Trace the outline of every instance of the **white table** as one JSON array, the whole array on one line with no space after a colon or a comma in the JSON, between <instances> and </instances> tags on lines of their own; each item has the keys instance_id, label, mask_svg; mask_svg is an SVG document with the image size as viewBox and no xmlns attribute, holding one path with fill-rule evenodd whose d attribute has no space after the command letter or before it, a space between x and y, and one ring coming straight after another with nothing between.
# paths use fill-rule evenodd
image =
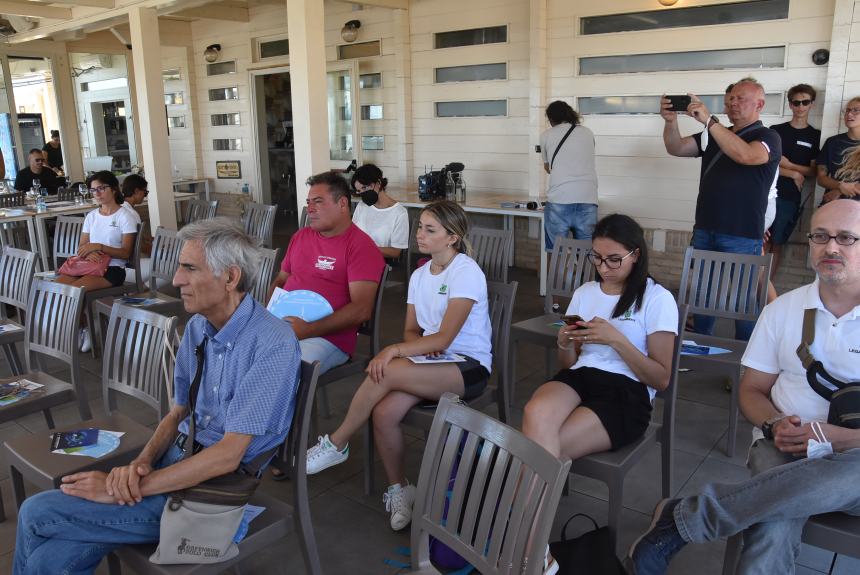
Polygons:
<instances>
[{"instance_id":1,"label":"white table","mask_svg":"<svg viewBox=\"0 0 860 575\"><path fill-rule=\"evenodd\" d=\"M210 178L200 178L198 179L181 179L173 180L172 184L175 192L179 193L179 188L183 186L188 186L191 191L199 198L198 186L202 186L206 201L210 200Z\"/></svg>"},{"instance_id":2,"label":"white table","mask_svg":"<svg viewBox=\"0 0 860 575\"><path fill-rule=\"evenodd\" d=\"M503 230L513 230L513 218L517 217L534 218L539 222L539 265L540 295L544 295L546 291L547 269L547 259L545 251L542 249L544 240L544 215L542 209L534 210L501 207L502 202L514 201L510 195L494 193L472 191L465 203L460 204L466 212L498 215L503 217ZM386 193L391 197L407 207L422 208L429 202L420 201L417 190L393 186L386 187ZM414 234L414 229L409 231Z\"/></svg>"}]
</instances>

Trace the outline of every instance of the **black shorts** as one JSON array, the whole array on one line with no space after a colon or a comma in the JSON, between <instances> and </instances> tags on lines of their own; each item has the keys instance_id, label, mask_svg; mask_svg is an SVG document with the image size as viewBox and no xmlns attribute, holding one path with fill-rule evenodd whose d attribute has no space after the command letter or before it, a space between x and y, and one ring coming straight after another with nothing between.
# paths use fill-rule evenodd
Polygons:
<instances>
[{"instance_id":1,"label":"black shorts","mask_svg":"<svg viewBox=\"0 0 860 575\"><path fill-rule=\"evenodd\" d=\"M106 271L103 277L114 287L122 286L125 281L126 275L125 268L117 266L109 266Z\"/></svg>"},{"instance_id":2,"label":"black shorts","mask_svg":"<svg viewBox=\"0 0 860 575\"><path fill-rule=\"evenodd\" d=\"M469 400L479 396L483 392L487 385L490 374L487 369L472 357L461 354L467 361L454 363L459 369L463 378L465 391L462 399Z\"/></svg>"},{"instance_id":3,"label":"black shorts","mask_svg":"<svg viewBox=\"0 0 860 575\"><path fill-rule=\"evenodd\" d=\"M652 408L647 386L624 375L589 367L582 367L575 370L565 369L558 372L552 379L566 384L576 391L582 401L581 405L589 408L594 412L609 435L613 451L618 449L640 438L646 430L650 422Z\"/></svg>"}]
</instances>

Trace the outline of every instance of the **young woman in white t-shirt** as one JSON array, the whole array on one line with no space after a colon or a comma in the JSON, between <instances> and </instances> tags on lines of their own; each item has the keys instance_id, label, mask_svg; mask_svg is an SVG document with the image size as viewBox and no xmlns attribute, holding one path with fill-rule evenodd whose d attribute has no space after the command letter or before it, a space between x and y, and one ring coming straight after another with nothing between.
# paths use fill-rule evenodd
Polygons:
<instances>
[{"instance_id":1,"label":"young woman in white t-shirt","mask_svg":"<svg viewBox=\"0 0 860 575\"><path fill-rule=\"evenodd\" d=\"M371 237L380 250L384 258L396 260L403 249L407 249L409 244L409 228L408 213L405 207L386 194L387 179L383 177L383 172L375 164L364 164L356 170L351 181L353 188L362 200L356 204L352 218L353 222L363 231Z\"/></svg>"},{"instance_id":2,"label":"young woman in white t-shirt","mask_svg":"<svg viewBox=\"0 0 860 575\"><path fill-rule=\"evenodd\" d=\"M90 177L87 183L98 208L88 213L85 218L79 243L77 256L95 261L106 255L111 258L104 276L73 276L59 275L56 281L60 283L84 287L89 291L122 285L125 280L125 266L132 253L137 231L137 223L127 210L121 208L123 198L117 178L110 171L101 171ZM91 340L88 328L83 327L80 335L82 352L89 351Z\"/></svg>"},{"instance_id":3,"label":"young woman in white t-shirt","mask_svg":"<svg viewBox=\"0 0 860 575\"><path fill-rule=\"evenodd\" d=\"M595 228L589 257L597 272L597 281L587 282L574 292L565 316L579 315L582 320L560 328L557 340L559 365L567 366L536 391L525 407L523 432L556 456L565 459L576 459L591 453L618 449L642 436L650 421L651 403L656 391L665 389L669 382L674 338L677 331L677 305L672 295L649 276L647 246L642 229L633 219L625 215L613 214L600 220Z\"/></svg>"},{"instance_id":4,"label":"young woman in white t-shirt","mask_svg":"<svg viewBox=\"0 0 860 575\"><path fill-rule=\"evenodd\" d=\"M410 523L415 488L407 482L404 466L404 439L399 423L410 409L423 401L436 401L447 391L468 399L479 395L486 386L491 367L491 326L489 316L486 279L478 264L469 256L470 248L465 239L468 229L468 219L462 208L454 202L440 201L430 204L421 211L417 233L417 242L421 252L430 256L431 260L412 274L409 284L403 341L386 347L370 362L365 380L355 394L343 423L332 434L320 438L320 442L308 451L308 473L312 474L345 461L348 456L348 440L372 415L375 440L390 483L384 498L392 529L401 530ZM432 364L416 364L406 358L411 356L436 357L444 351L464 356L467 361Z\"/></svg>"}]
</instances>

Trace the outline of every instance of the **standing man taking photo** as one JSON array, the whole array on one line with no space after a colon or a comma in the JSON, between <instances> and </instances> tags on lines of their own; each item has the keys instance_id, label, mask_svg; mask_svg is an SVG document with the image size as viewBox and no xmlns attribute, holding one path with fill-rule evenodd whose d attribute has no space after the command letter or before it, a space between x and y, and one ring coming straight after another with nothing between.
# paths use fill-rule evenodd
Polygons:
<instances>
[{"instance_id":1,"label":"standing man taking photo","mask_svg":"<svg viewBox=\"0 0 860 575\"><path fill-rule=\"evenodd\" d=\"M672 101L664 96L661 100L661 115L665 122L663 136L665 147L670 155L681 157L703 157L692 244L694 248L729 253L761 255L768 192L775 177L781 157L781 142L777 132L763 126L759 118L765 103L764 87L749 77L735 83L729 95L726 111L732 126L724 127L698 97L690 94L691 101L684 113L703 124L705 131L682 138L678 125L678 112L672 110ZM694 319L695 331L709 335L713 332L714 318L696 315ZM748 340L755 322L736 321L735 339Z\"/></svg>"}]
</instances>

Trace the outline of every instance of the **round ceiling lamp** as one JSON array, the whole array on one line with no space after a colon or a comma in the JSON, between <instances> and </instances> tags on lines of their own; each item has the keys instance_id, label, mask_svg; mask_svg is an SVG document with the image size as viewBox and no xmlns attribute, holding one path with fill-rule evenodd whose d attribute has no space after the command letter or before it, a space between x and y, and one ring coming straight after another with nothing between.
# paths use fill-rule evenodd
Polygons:
<instances>
[{"instance_id":1,"label":"round ceiling lamp","mask_svg":"<svg viewBox=\"0 0 860 575\"><path fill-rule=\"evenodd\" d=\"M357 38L358 34L358 30L361 26L361 22L358 20L351 20L346 22L341 31L341 35L343 40L348 43L354 42Z\"/></svg>"},{"instance_id":2,"label":"round ceiling lamp","mask_svg":"<svg viewBox=\"0 0 860 575\"><path fill-rule=\"evenodd\" d=\"M676 4L678 0L658 0L661 5L666 6L672 6Z\"/></svg>"}]
</instances>

